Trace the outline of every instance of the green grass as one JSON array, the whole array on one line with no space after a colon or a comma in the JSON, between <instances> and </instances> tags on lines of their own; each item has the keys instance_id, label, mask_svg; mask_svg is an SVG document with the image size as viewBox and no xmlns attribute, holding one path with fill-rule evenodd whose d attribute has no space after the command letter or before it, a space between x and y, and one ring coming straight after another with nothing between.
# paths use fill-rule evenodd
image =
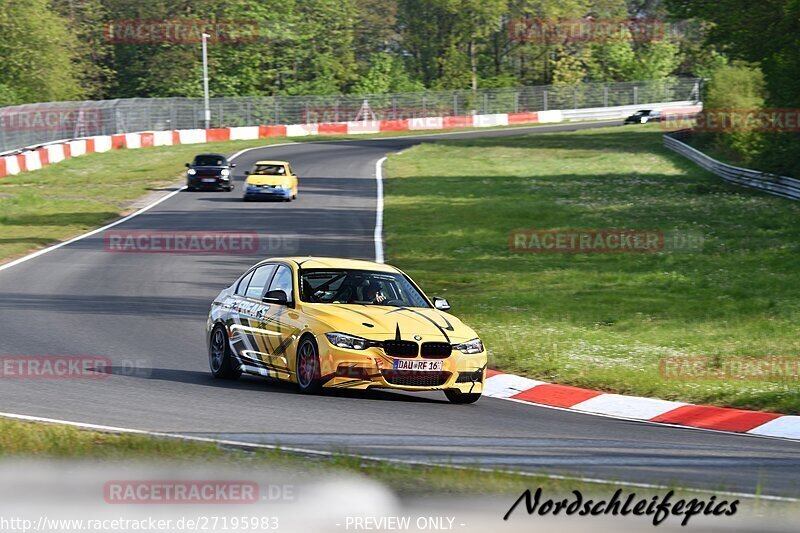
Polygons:
<instances>
[{"instance_id":1,"label":"green grass","mask_svg":"<svg viewBox=\"0 0 800 533\"><path fill-rule=\"evenodd\" d=\"M800 356L800 341L796 327L800 313L800 203L729 185L662 147L662 132L656 125L501 138L451 141L422 145L388 159L385 221L388 259L424 284L427 293L449 297L454 312L475 328L488 346L492 367L550 381L622 393L800 414L800 394L796 380L667 380L657 369L662 356L676 355L723 357ZM508 250L509 233L516 229L599 229L604 228L656 229L698 232L704 236L703 250L649 254L518 254Z\"/></svg>"}]
</instances>

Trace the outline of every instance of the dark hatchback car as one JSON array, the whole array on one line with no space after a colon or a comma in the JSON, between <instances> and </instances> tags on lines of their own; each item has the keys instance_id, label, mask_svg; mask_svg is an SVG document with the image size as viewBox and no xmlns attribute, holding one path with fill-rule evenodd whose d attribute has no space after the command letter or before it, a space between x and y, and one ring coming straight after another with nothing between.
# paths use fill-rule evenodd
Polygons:
<instances>
[{"instance_id":1,"label":"dark hatchback car","mask_svg":"<svg viewBox=\"0 0 800 533\"><path fill-rule=\"evenodd\" d=\"M220 154L198 154L191 163L186 163L187 170L187 186L188 190L192 191L200 189L221 189L229 191L233 191L234 185L232 174L232 170L236 165L229 162L225 156Z\"/></svg>"},{"instance_id":2,"label":"dark hatchback car","mask_svg":"<svg viewBox=\"0 0 800 533\"><path fill-rule=\"evenodd\" d=\"M624 120L624 124L645 124L649 122L660 122L662 118L661 112L657 110L640 110L635 113Z\"/></svg>"}]
</instances>

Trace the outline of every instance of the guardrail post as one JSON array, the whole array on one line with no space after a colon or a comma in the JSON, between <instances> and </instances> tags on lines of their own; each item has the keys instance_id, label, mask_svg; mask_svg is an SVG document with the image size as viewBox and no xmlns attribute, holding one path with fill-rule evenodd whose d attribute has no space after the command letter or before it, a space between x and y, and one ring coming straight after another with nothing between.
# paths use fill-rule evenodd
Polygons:
<instances>
[{"instance_id":1,"label":"guardrail post","mask_svg":"<svg viewBox=\"0 0 800 533\"><path fill-rule=\"evenodd\" d=\"M454 91L453 98L453 111L452 115L457 117L458 113L458 93Z\"/></svg>"},{"instance_id":2,"label":"guardrail post","mask_svg":"<svg viewBox=\"0 0 800 533\"><path fill-rule=\"evenodd\" d=\"M484 114L488 114L488 93L485 92L484 95Z\"/></svg>"},{"instance_id":3,"label":"guardrail post","mask_svg":"<svg viewBox=\"0 0 800 533\"><path fill-rule=\"evenodd\" d=\"M603 88L604 90L604 107L608 107L608 87L605 83Z\"/></svg>"},{"instance_id":4,"label":"guardrail post","mask_svg":"<svg viewBox=\"0 0 800 533\"><path fill-rule=\"evenodd\" d=\"M427 116L426 101L426 93L423 93L422 98L422 108L423 118L426 118Z\"/></svg>"},{"instance_id":5,"label":"guardrail post","mask_svg":"<svg viewBox=\"0 0 800 533\"><path fill-rule=\"evenodd\" d=\"M638 105L638 86L635 85L633 88L633 103L634 105Z\"/></svg>"},{"instance_id":6,"label":"guardrail post","mask_svg":"<svg viewBox=\"0 0 800 533\"><path fill-rule=\"evenodd\" d=\"M514 96L514 113L518 113L519 111L519 91L515 91Z\"/></svg>"},{"instance_id":7,"label":"guardrail post","mask_svg":"<svg viewBox=\"0 0 800 533\"><path fill-rule=\"evenodd\" d=\"M547 89L544 89L543 92L543 110L546 111L548 110L548 94Z\"/></svg>"}]
</instances>

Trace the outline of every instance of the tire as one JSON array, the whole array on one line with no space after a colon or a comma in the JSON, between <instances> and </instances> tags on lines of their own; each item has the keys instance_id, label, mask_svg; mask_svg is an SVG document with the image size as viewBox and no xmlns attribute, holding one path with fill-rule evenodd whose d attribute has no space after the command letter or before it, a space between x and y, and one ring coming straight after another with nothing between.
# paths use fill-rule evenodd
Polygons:
<instances>
[{"instance_id":1,"label":"tire","mask_svg":"<svg viewBox=\"0 0 800 533\"><path fill-rule=\"evenodd\" d=\"M234 185L231 185L226 188L227 193L228 192L233 192L234 190Z\"/></svg>"},{"instance_id":2,"label":"tire","mask_svg":"<svg viewBox=\"0 0 800 533\"><path fill-rule=\"evenodd\" d=\"M444 391L446 396L450 403L457 404L469 404L474 403L481 398L481 393L463 393L456 389L448 389Z\"/></svg>"},{"instance_id":3,"label":"tire","mask_svg":"<svg viewBox=\"0 0 800 533\"><path fill-rule=\"evenodd\" d=\"M194 192L197 190L196 187L191 186L187 186L187 191Z\"/></svg>"},{"instance_id":4,"label":"tire","mask_svg":"<svg viewBox=\"0 0 800 533\"><path fill-rule=\"evenodd\" d=\"M295 371L298 389L301 393L310 394L315 394L321 391L322 387L322 382L320 378L320 365L318 347L313 337L307 335L301 338L297 348Z\"/></svg>"},{"instance_id":5,"label":"tire","mask_svg":"<svg viewBox=\"0 0 800 533\"><path fill-rule=\"evenodd\" d=\"M249 202L250 200L251 199L247 196L243 196L243 201L245 202Z\"/></svg>"},{"instance_id":6,"label":"tire","mask_svg":"<svg viewBox=\"0 0 800 533\"><path fill-rule=\"evenodd\" d=\"M212 330L209 340L209 364L213 377L220 379L238 379L242 373L233 357L225 328L218 324Z\"/></svg>"}]
</instances>

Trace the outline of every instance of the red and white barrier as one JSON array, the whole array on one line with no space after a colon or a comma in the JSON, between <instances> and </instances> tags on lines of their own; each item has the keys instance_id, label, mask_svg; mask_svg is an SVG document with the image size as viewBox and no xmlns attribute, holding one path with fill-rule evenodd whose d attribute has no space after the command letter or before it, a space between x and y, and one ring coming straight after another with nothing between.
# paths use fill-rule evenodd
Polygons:
<instances>
[{"instance_id":1,"label":"red and white barrier","mask_svg":"<svg viewBox=\"0 0 800 533\"><path fill-rule=\"evenodd\" d=\"M553 384L489 370L487 374L483 394L490 397L568 409L585 413L680 426L800 440L800 416L709 406L696 405L650 398L613 394L570 386Z\"/></svg>"},{"instance_id":2,"label":"red and white barrier","mask_svg":"<svg viewBox=\"0 0 800 533\"><path fill-rule=\"evenodd\" d=\"M99 153L121 148L132 149L183 144L198 144L236 140L252 140L277 136L354 135L387 132L433 130L478 127L503 127L508 125L559 122L574 119L569 111L552 110L548 111L418 118L390 120L372 120L331 123L233 127L229 128L174 130L97 136L51 144L44 147L25 150L18 154L0 157L0 178L32 170L89 153ZM686 109L687 102L677 102L670 104L650 104L651 108L668 110L670 105L678 109ZM618 109L618 113L627 112L627 107ZM618 108L603 108L607 111Z\"/></svg>"}]
</instances>

